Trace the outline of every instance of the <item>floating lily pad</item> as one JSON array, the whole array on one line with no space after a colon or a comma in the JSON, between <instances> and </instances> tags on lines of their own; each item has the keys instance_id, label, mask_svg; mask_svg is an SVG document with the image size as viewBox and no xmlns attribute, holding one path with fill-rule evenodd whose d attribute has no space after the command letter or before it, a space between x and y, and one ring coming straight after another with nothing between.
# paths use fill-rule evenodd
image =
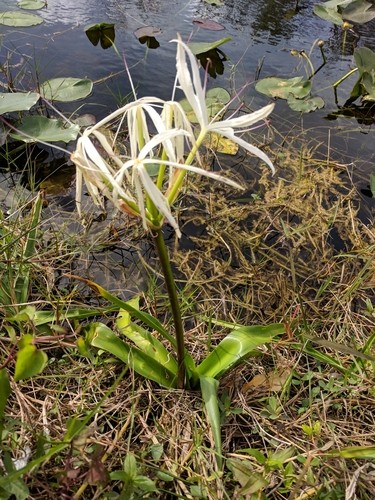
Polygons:
<instances>
[{"instance_id":1,"label":"floating lily pad","mask_svg":"<svg viewBox=\"0 0 375 500\"><path fill-rule=\"evenodd\" d=\"M67 78L55 78L44 82L41 86L40 91L43 97L49 100L64 102L69 102L85 98L92 92L93 83L90 79Z\"/></svg>"},{"instance_id":2,"label":"floating lily pad","mask_svg":"<svg viewBox=\"0 0 375 500\"><path fill-rule=\"evenodd\" d=\"M76 139L80 129L79 125L73 124L66 126L66 123L56 119L51 119L44 116L41 116L27 116L24 120L22 124L17 127L19 132L10 134L14 139L26 142L44 141L45 142L56 142L61 141L66 143Z\"/></svg>"},{"instance_id":3,"label":"floating lily pad","mask_svg":"<svg viewBox=\"0 0 375 500\"><path fill-rule=\"evenodd\" d=\"M226 37L214 42L199 42L189 43L188 45L190 49L195 55L210 51L230 41L232 37Z\"/></svg>"},{"instance_id":4,"label":"floating lily pad","mask_svg":"<svg viewBox=\"0 0 375 500\"><path fill-rule=\"evenodd\" d=\"M37 10L42 8L46 6L46 0L21 0L17 2L17 5L21 8L29 10Z\"/></svg>"},{"instance_id":5,"label":"floating lily pad","mask_svg":"<svg viewBox=\"0 0 375 500\"><path fill-rule=\"evenodd\" d=\"M375 198L375 172L372 172L370 176L370 188L372 195L373 198Z\"/></svg>"},{"instance_id":6,"label":"floating lily pad","mask_svg":"<svg viewBox=\"0 0 375 500\"><path fill-rule=\"evenodd\" d=\"M349 21L361 24L366 23L375 18L375 9L372 9L373 5L365 0L332 0L320 4L314 5L313 10L315 14L323 19L338 25L343 25L344 21Z\"/></svg>"},{"instance_id":7,"label":"floating lily pad","mask_svg":"<svg viewBox=\"0 0 375 500\"><path fill-rule=\"evenodd\" d=\"M8 113L18 111L22 111L29 110L32 106L36 104L40 96L38 93L28 92L30 93L0 93L0 114Z\"/></svg>"},{"instance_id":8,"label":"floating lily pad","mask_svg":"<svg viewBox=\"0 0 375 500\"><path fill-rule=\"evenodd\" d=\"M232 155L236 155L239 148L238 144L228 138L224 137L217 133L211 133L205 138L204 142L204 146L212 150L216 153L220 153Z\"/></svg>"},{"instance_id":9,"label":"floating lily pad","mask_svg":"<svg viewBox=\"0 0 375 500\"><path fill-rule=\"evenodd\" d=\"M99 41L102 48L106 49L112 46L114 42L115 38L115 29L114 24L106 23L99 23L90 25L85 28L86 35L90 41L94 46L98 45Z\"/></svg>"},{"instance_id":10,"label":"floating lily pad","mask_svg":"<svg viewBox=\"0 0 375 500\"><path fill-rule=\"evenodd\" d=\"M298 99L302 99L310 93L311 89L311 82L301 77L297 77L289 79L285 79L276 77L268 77L257 82L256 87L255 87L257 91L271 97L276 97L284 99L288 99L291 95Z\"/></svg>"},{"instance_id":11,"label":"floating lily pad","mask_svg":"<svg viewBox=\"0 0 375 500\"><path fill-rule=\"evenodd\" d=\"M205 0L206 3L217 6L222 6L223 4L223 0Z\"/></svg>"},{"instance_id":12,"label":"floating lily pad","mask_svg":"<svg viewBox=\"0 0 375 500\"><path fill-rule=\"evenodd\" d=\"M162 32L159 28L152 26L144 26L139 28L134 31L134 36L135 34L136 38L140 39L144 37L155 37L161 34L162 34Z\"/></svg>"},{"instance_id":13,"label":"floating lily pad","mask_svg":"<svg viewBox=\"0 0 375 500\"><path fill-rule=\"evenodd\" d=\"M292 110L301 112L302 113L308 113L313 111L317 109L320 109L324 107L324 101L321 97L317 96L315 97L308 97L304 99L297 99L293 97L288 98L288 104Z\"/></svg>"},{"instance_id":14,"label":"floating lily pad","mask_svg":"<svg viewBox=\"0 0 375 500\"><path fill-rule=\"evenodd\" d=\"M220 112L223 108L230 100L230 94L223 88L217 87L209 90L207 92L205 101L209 119L212 119L216 114ZM198 123L198 120L187 99L183 99L180 103L186 114L191 123Z\"/></svg>"},{"instance_id":15,"label":"floating lily pad","mask_svg":"<svg viewBox=\"0 0 375 500\"><path fill-rule=\"evenodd\" d=\"M370 21L375 18L375 9L372 10L373 4L363 0L356 0L351 2L342 10L341 15L343 19L356 23L361 24L366 23Z\"/></svg>"},{"instance_id":16,"label":"floating lily pad","mask_svg":"<svg viewBox=\"0 0 375 500\"><path fill-rule=\"evenodd\" d=\"M203 29L205 29L213 31L217 31L224 30L224 26L220 24L215 21L207 19L195 19L194 18L193 23Z\"/></svg>"},{"instance_id":17,"label":"floating lily pad","mask_svg":"<svg viewBox=\"0 0 375 500\"><path fill-rule=\"evenodd\" d=\"M34 14L27 13L20 11L7 11L5 12L0 12L0 23L7 26L18 27L27 27L37 25L43 23L43 19L39 16Z\"/></svg>"}]
</instances>

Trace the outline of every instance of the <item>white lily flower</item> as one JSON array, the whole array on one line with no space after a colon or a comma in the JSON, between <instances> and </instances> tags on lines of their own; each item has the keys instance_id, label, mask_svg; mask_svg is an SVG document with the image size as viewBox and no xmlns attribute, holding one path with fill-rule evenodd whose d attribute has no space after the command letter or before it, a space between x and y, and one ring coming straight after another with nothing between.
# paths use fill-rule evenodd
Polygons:
<instances>
[{"instance_id":1,"label":"white lily flower","mask_svg":"<svg viewBox=\"0 0 375 500\"><path fill-rule=\"evenodd\" d=\"M258 148L239 137L235 134L247 131L253 125L261 120L265 119L273 110L274 104L268 105L252 113L245 114L239 117L227 119L220 121L219 117L224 113L225 109L224 107L213 119L209 120L205 99L205 89L201 82L198 64L195 56L184 42L180 39L174 40L177 44L177 53L176 62L178 86L183 92L198 120L200 129L200 136L203 137L209 133L214 132L231 140L251 153L264 161L270 168L273 174L275 171L274 167L268 156ZM189 70L188 59L191 71Z\"/></svg>"},{"instance_id":2,"label":"white lily flower","mask_svg":"<svg viewBox=\"0 0 375 500\"><path fill-rule=\"evenodd\" d=\"M220 175L183 162L183 154L186 142L193 148L196 143L190 123L180 105L174 102L164 102L161 115L157 111L162 101L147 99L138 100L122 108L121 113L117 111L94 126L85 130L82 136L78 141L76 149L71 158L77 167L77 201L80 208L83 180L94 202L99 205L103 205L103 196L111 200L118 209L141 217L146 229L154 228L159 229L165 218L176 231L177 237L181 236L177 221L172 215L170 201L163 190L167 191L173 187L173 170L192 172L209 177L237 188L242 189L239 184ZM99 123L108 125L110 121L122 115L121 123L126 124L129 137L129 155L117 152L115 147L110 144L107 138L99 129ZM169 182L158 182L149 172L149 167L159 164L159 171L163 169L162 179L164 179L164 169L169 168ZM146 118L150 119L157 132L151 139ZM100 145L103 152L99 152L90 136L93 136Z\"/></svg>"}]
</instances>

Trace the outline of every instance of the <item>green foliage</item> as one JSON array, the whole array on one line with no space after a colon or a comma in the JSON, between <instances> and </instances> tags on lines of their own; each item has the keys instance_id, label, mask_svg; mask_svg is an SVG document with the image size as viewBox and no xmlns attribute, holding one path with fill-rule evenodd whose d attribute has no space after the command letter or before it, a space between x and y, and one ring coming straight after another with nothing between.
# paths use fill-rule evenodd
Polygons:
<instances>
[{"instance_id":1,"label":"green foliage","mask_svg":"<svg viewBox=\"0 0 375 500\"><path fill-rule=\"evenodd\" d=\"M0 114L3 114L12 112L28 110L36 104L40 97L39 93L28 92L26 93L16 92L14 93L0 93Z\"/></svg>"},{"instance_id":2,"label":"green foliage","mask_svg":"<svg viewBox=\"0 0 375 500\"><path fill-rule=\"evenodd\" d=\"M94 24L90 25L85 28L85 32L87 36L90 41L94 46L98 45L99 41L102 48L106 49L112 46L114 42L115 38L115 29L114 24L104 23L100 23L98 24Z\"/></svg>"},{"instance_id":3,"label":"green foliage","mask_svg":"<svg viewBox=\"0 0 375 500\"><path fill-rule=\"evenodd\" d=\"M110 478L113 480L117 480L123 482L123 487L120 498L138 498L140 494L143 494L158 491L154 482L148 477L138 473L138 469L136 459L134 455L130 453L128 453L124 461L123 470L114 471L110 473Z\"/></svg>"},{"instance_id":4,"label":"green foliage","mask_svg":"<svg viewBox=\"0 0 375 500\"><path fill-rule=\"evenodd\" d=\"M226 37L219 40L212 42L193 42L189 43L189 47L193 54L197 55L200 54L211 51L228 42L231 41L231 37Z\"/></svg>"},{"instance_id":5,"label":"green foliage","mask_svg":"<svg viewBox=\"0 0 375 500\"><path fill-rule=\"evenodd\" d=\"M324 102L322 98L318 96L315 97L311 96L311 92L312 84L310 79L306 79L302 77L287 78L269 77L258 81L255 88L259 92L271 97L285 99L292 110L300 112L307 113L321 108L324 106Z\"/></svg>"},{"instance_id":6,"label":"green foliage","mask_svg":"<svg viewBox=\"0 0 375 500\"><path fill-rule=\"evenodd\" d=\"M21 8L28 10L37 10L42 8L46 6L47 0L18 0L17 5Z\"/></svg>"},{"instance_id":7,"label":"green foliage","mask_svg":"<svg viewBox=\"0 0 375 500\"><path fill-rule=\"evenodd\" d=\"M10 134L12 138L25 142L33 142L37 141L50 142L56 142L61 141L67 143L77 138L80 128L78 125L72 124L67 125L67 123L57 119L50 118L40 115L35 116L26 116L23 120L22 124L18 125L17 131Z\"/></svg>"},{"instance_id":8,"label":"green foliage","mask_svg":"<svg viewBox=\"0 0 375 500\"><path fill-rule=\"evenodd\" d=\"M363 100L375 101L375 52L366 47L362 47L355 50L354 54L354 58L357 65L359 76L351 92L349 102L352 102L361 96Z\"/></svg>"},{"instance_id":9,"label":"green foliage","mask_svg":"<svg viewBox=\"0 0 375 500\"><path fill-rule=\"evenodd\" d=\"M86 79L73 78L56 78L45 81L40 88L40 93L45 99L53 101L66 102L74 101L85 98L92 92L93 84L92 80Z\"/></svg>"},{"instance_id":10,"label":"green foliage","mask_svg":"<svg viewBox=\"0 0 375 500\"><path fill-rule=\"evenodd\" d=\"M365 0L329 0L329 1L319 4L314 5L313 9L315 14L323 19L343 27L345 21L349 21L360 24L366 23L375 18L375 9L372 8L373 4L368 2Z\"/></svg>"},{"instance_id":11,"label":"green foliage","mask_svg":"<svg viewBox=\"0 0 375 500\"><path fill-rule=\"evenodd\" d=\"M16 27L27 27L37 25L43 23L43 19L39 16L34 14L27 13L20 11L8 11L4 12L0 12L0 25L2 24L7 26Z\"/></svg>"},{"instance_id":12,"label":"green foliage","mask_svg":"<svg viewBox=\"0 0 375 500\"><path fill-rule=\"evenodd\" d=\"M37 349L33 342L33 336L29 334L24 334L19 343L19 350L17 354L14 377L15 382L29 378L42 372L48 361L47 354L43 351Z\"/></svg>"}]
</instances>

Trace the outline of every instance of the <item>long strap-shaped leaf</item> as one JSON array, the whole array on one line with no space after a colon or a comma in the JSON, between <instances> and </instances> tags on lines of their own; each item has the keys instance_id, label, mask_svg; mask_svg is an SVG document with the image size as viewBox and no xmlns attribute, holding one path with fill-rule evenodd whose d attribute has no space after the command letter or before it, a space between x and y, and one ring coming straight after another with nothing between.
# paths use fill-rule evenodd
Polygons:
<instances>
[{"instance_id":1,"label":"long strap-shaped leaf","mask_svg":"<svg viewBox=\"0 0 375 500\"><path fill-rule=\"evenodd\" d=\"M200 382L201 392L205 407L208 421L211 427L215 446L216 460L218 468L221 469L223 461L222 458L222 446L220 422L220 414L218 400L218 391L219 381L211 377L200 376Z\"/></svg>"},{"instance_id":2,"label":"long strap-shaped leaf","mask_svg":"<svg viewBox=\"0 0 375 500\"><path fill-rule=\"evenodd\" d=\"M130 313L131 316L136 318L153 330L157 331L161 335L170 342L173 347L176 348L176 340L163 326L158 320L151 315L140 310L132 306L127 302L124 301L113 295L95 282L83 278L75 275L66 274L66 276L76 279L83 282L92 288L96 292L115 306ZM195 371L195 364L191 355L185 350L185 358L186 366L189 371L189 375L192 375Z\"/></svg>"},{"instance_id":3,"label":"long strap-shaped leaf","mask_svg":"<svg viewBox=\"0 0 375 500\"><path fill-rule=\"evenodd\" d=\"M261 345L272 341L275 337L284 333L285 329L283 324L276 323L266 326L244 326L234 330L224 338L206 358L202 362L196 369L199 376L218 378L225 374L228 370L248 356L251 352Z\"/></svg>"},{"instance_id":4,"label":"long strap-shaped leaf","mask_svg":"<svg viewBox=\"0 0 375 500\"><path fill-rule=\"evenodd\" d=\"M131 367L136 372L144 377L154 381L164 387L171 388L175 388L177 381L177 371L174 373L153 358L144 353L139 349L135 347L131 347L119 338L110 328L103 324L99 323L92 323L89 328L88 333L88 339L91 345L110 353Z\"/></svg>"},{"instance_id":5,"label":"long strap-shaped leaf","mask_svg":"<svg viewBox=\"0 0 375 500\"><path fill-rule=\"evenodd\" d=\"M134 343L143 353L153 358L173 373L177 373L178 369L177 361L175 359L172 355L158 339L140 326L133 323L130 319L130 314L122 309L119 314L116 323L117 327L121 333Z\"/></svg>"}]
</instances>

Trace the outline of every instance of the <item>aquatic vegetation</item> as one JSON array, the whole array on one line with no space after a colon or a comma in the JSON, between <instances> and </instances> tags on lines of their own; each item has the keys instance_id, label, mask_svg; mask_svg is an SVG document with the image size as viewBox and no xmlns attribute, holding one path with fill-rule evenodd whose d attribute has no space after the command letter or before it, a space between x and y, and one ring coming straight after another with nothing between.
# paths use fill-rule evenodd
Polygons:
<instances>
[{"instance_id":1,"label":"aquatic vegetation","mask_svg":"<svg viewBox=\"0 0 375 500\"><path fill-rule=\"evenodd\" d=\"M323 19L344 27L347 21L360 24L368 22L375 18L375 10L373 7L373 3L368 2L365 0L330 0L323 3L315 4L313 9L315 14Z\"/></svg>"}]
</instances>

